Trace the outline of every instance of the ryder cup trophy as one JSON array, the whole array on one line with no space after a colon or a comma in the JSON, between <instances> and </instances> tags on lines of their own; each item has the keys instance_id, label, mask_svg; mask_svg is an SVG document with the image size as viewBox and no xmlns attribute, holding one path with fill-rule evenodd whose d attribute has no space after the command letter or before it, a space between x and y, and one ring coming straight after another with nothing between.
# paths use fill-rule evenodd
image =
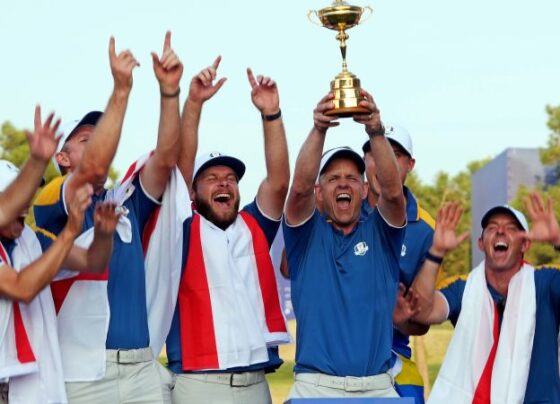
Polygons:
<instances>
[{"instance_id":1,"label":"ryder cup trophy","mask_svg":"<svg viewBox=\"0 0 560 404\"><path fill-rule=\"evenodd\" d=\"M360 80L348 70L346 59L346 42L350 36L345 31L364 21L372 15L372 7L362 7L350 5L343 0L335 0L331 6L317 10L313 10L309 11L308 16L311 22L324 27L338 32L336 38L340 43L340 48L342 56L342 71L331 82L331 91L334 95L334 109L327 111L325 115L333 115L341 117L348 117L355 114L368 113L368 110L358 105L360 101L366 100L360 93ZM365 11L369 11L367 18L362 18ZM311 18L314 14L318 22Z\"/></svg>"}]
</instances>

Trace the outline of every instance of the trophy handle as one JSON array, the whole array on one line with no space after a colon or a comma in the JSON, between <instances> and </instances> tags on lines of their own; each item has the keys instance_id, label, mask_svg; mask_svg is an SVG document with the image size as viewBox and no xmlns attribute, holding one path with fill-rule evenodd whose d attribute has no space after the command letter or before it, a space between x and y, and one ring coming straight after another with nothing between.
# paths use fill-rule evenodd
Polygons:
<instances>
[{"instance_id":1,"label":"trophy handle","mask_svg":"<svg viewBox=\"0 0 560 404\"><path fill-rule=\"evenodd\" d=\"M322 27L323 25L321 24L316 10L310 10L307 15L308 18L310 22L316 25ZM316 20L315 21L312 17L312 15L315 15Z\"/></svg>"},{"instance_id":2,"label":"trophy handle","mask_svg":"<svg viewBox=\"0 0 560 404\"><path fill-rule=\"evenodd\" d=\"M362 15L360 19L359 24L360 24L366 21L372 16L373 12L373 11L372 7L368 6L366 6L362 8ZM364 13L366 12L364 11L369 11L368 13ZM365 18L364 16L363 18L364 14L366 14Z\"/></svg>"}]
</instances>

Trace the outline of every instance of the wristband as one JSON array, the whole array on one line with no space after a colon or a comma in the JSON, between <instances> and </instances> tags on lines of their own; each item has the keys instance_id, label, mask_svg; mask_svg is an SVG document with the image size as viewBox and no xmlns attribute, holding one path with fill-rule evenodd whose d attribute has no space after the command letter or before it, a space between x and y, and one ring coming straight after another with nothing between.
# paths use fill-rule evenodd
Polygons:
<instances>
[{"instance_id":1,"label":"wristband","mask_svg":"<svg viewBox=\"0 0 560 404\"><path fill-rule=\"evenodd\" d=\"M444 257L437 256L432 254L428 251L425 254L425 260L427 260L437 264L440 265L442 264Z\"/></svg>"},{"instance_id":2,"label":"wristband","mask_svg":"<svg viewBox=\"0 0 560 404\"><path fill-rule=\"evenodd\" d=\"M272 121L276 120L280 118L282 114L280 108L278 112L274 114L268 115L261 114L263 121Z\"/></svg>"},{"instance_id":3,"label":"wristband","mask_svg":"<svg viewBox=\"0 0 560 404\"><path fill-rule=\"evenodd\" d=\"M171 93L166 93L160 90L160 95L165 98L174 98L179 96L180 92L180 87L177 88L176 92L169 94Z\"/></svg>"}]
</instances>

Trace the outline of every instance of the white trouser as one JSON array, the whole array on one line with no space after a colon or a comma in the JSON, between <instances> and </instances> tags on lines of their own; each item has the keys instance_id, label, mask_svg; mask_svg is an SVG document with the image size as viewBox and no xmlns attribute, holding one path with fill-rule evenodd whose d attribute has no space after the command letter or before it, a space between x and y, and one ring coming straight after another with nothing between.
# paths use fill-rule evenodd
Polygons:
<instances>
[{"instance_id":1,"label":"white trouser","mask_svg":"<svg viewBox=\"0 0 560 404\"><path fill-rule=\"evenodd\" d=\"M105 403L109 404L118 403L123 404L127 403L166 404L171 403L170 390L172 386L172 374L154 359L150 348L130 350L106 350L106 372L103 379L90 382L66 382L66 388L69 404L92 404Z\"/></svg>"},{"instance_id":2,"label":"white trouser","mask_svg":"<svg viewBox=\"0 0 560 404\"><path fill-rule=\"evenodd\" d=\"M352 397L381 397L385 398L394 397L399 397L394 388L394 379L387 373L366 377L340 377L317 373L299 373L295 375L295 382L290 391L289 398L329 398Z\"/></svg>"},{"instance_id":3,"label":"white trouser","mask_svg":"<svg viewBox=\"0 0 560 404\"><path fill-rule=\"evenodd\" d=\"M254 372L234 373L188 373L176 375L175 386L172 392L172 402L175 404L181 404L185 403L194 404L271 404L272 402L268 385L263 371L252 371Z\"/></svg>"}]
</instances>

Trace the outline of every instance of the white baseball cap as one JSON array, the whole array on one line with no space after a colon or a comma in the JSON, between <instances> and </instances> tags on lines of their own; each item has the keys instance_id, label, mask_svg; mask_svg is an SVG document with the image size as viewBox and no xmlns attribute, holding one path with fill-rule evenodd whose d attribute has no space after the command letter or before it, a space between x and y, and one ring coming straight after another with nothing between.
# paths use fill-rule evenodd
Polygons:
<instances>
[{"instance_id":1,"label":"white baseball cap","mask_svg":"<svg viewBox=\"0 0 560 404\"><path fill-rule=\"evenodd\" d=\"M385 128L385 136L390 142L395 143L401 147L408 153L410 157L413 157L413 146L411 137L408 131L403 127L397 125L389 124ZM370 151L370 144L369 140L364 143L362 147L363 152L366 153Z\"/></svg>"},{"instance_id":2,"label":"white baseball cap","mask_svg":"<svg viewBox=\"0 0 560 404\"><path fill-rule=\"evenodd\" d=\"M361 156L348 146L344 146L342 147L337 147L326 151L323 155L321 159L320 165L319 176L323 174L326 168L331 161L339 158L343 158L351 160L357 164L360 174L363 174L365 170L365 164Z\"/></svg>"},{"instance_id":3,"label":"white baseball cap","mask_svg":"<svg viewBox=\"0 0 560 404\"><path fill-rule=\"evenodd\" d=\"M526 231L529 231L529 227L528 223L524 214L518 210L506 204L502 205L496 206L488 210L484 215L481 221L481 225L484 230L487 225L490 219L494 214L499 213L504 213L512 215L516 219L517 223L520 227Z\"/></svg>"},{"instance_id":4,"label":"white baseball cap","mask_svg":"<svg viewBox=\"0 0 560 404\"><path fill-rule=\"evenodd\" d=\"M59 129L58 134L61 138L58 144L57 149L55 154L52 158L54 165L58 172L61 173L61 170L56 160L56 154L60 152L65 144L79 127L85 125L90 125L95 126L102 115L102 112L98 111L90 111L81 118L66 122L61 125Z\"/></svg>"},{"instance_id":5,"label":"white baseball cap","mask_svg":"<svg viewBox=\"0 0 560 404\"><path fill-rule=\"evenodd\" d=\"M216 151L206 153L198 156L195 161L193 176L193 181L199 173L207 168L214 166L225 166L229 167L234 171L237 176L239 181L243 176L246 169L245 164L240 160L234 157L226 155Z\"/></svg>"},{"instance_id":6,"label":"white baseball cap","mask_svg":"<svg viewBox=\"0 0 560 404\"><path fill-rule=\"evenodd\" d=\"M8 186L15 180L19 173L19 169L15 165L9 161L5 160L0 160L0 192L5 191Z\"/></svg>"}]
</instances>

